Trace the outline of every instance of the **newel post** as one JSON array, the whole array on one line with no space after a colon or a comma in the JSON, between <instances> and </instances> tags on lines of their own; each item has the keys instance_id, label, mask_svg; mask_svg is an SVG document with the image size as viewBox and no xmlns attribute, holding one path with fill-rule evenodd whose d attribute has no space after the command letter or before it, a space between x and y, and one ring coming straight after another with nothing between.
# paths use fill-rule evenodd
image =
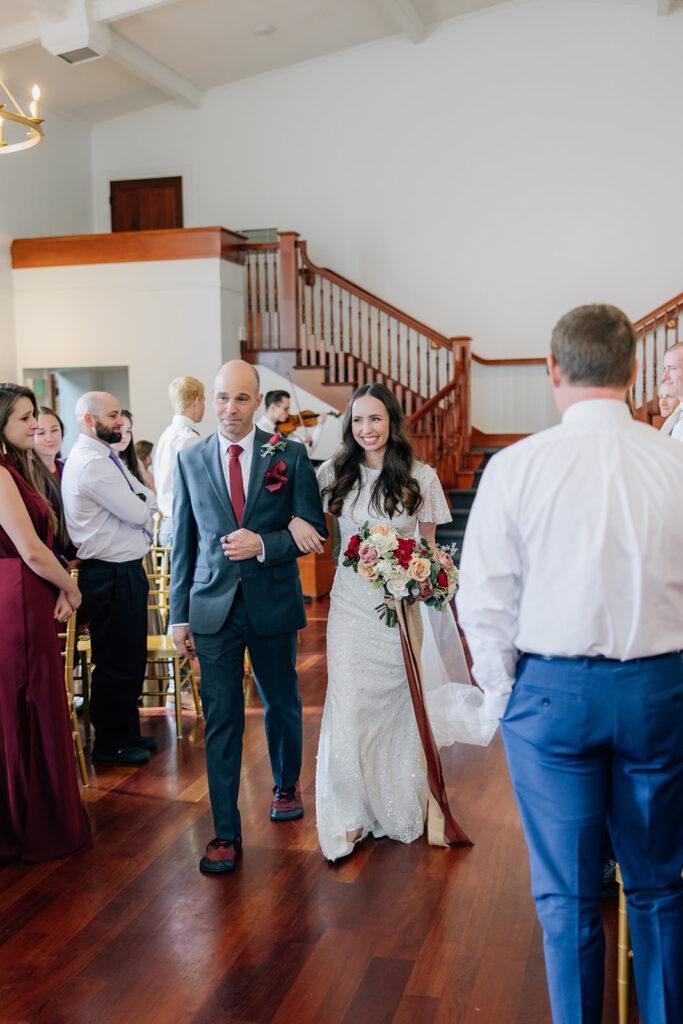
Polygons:
<instances>
[{"instance_id":1,"label":"newel post","mask_svg":"<svg viewBox=\"0 0 683 1024\"><path fill-rule=\"evenodd\" d=\"M278 232L280 245L279 258L279 336L281 348L297 349L299 345L298 265L296 241L299 236L297 232L292 231Z\"/></svg>"},{"instance_id":2,"label":"newel post","mask_svg":"<svg viewBox=\"0 0 683 1024\"><path fill-rule=\"evenodd\" d=\"M461 404L460 413L461 434L460 451L462 457L470 452L471 439L471 338L466 336L450 338L452 344L454 357L456 361L462 360L463 370L461 377L460 400Z\"/></svg>"}]
</instances>

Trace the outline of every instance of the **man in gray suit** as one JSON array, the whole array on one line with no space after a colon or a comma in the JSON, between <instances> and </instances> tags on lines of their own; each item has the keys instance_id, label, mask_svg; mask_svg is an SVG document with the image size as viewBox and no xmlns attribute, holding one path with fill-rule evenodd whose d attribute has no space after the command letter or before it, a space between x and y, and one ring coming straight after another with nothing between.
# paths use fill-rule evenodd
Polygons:
<instances>
[{"instance_id":1,"label":"man in gray suit","mask_svg":"<svg viewBox=\"0 0 683 1024\"><path fill-rule=\"evenodd\" d=\"M198 655L201 668L201 692L205 723L205 745L210 796L216 834L200 863L200 870L218 874L232 870L241 851L241 823L237 805L244 724L243 680L244 650L249 649L259 692L264 705L266 735L275 785L270 815L273 820L293 820L304 815L298 786L302 747L301 705L295 668L297 631L306 625L297 561L300 553L287 528L292 517L300 516L326 537L327 532L315 475L303 446L263 432L253 426L253 417L261 402L258 373L252 365L238 360L222 365L216 376L211 398L219 420L218 431L205 440L179 453L175 474L173 511L174 545L172 556L171 609L174 645L181 654Z\"/></svg>"}]
</instances>

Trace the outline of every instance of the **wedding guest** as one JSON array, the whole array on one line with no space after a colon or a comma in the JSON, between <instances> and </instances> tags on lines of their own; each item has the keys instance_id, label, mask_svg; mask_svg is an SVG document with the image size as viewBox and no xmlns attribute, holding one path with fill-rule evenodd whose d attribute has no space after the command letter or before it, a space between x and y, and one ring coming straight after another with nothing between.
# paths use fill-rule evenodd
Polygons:
<instances>
[{"instance_id":1,"label":"wedding guest","mask_svg":"<svg viewBox=\"0 0 683 1024\"><path fill-rule=\"evenodd\" d=\"M316 775L316 812L318 836L323 855L332 861L346 856L370 834L409 843L423 834L427 807L427 775L422 745L405 667L399 628L389 629L376 614L380 593L360 575L340 563L332 586L327 636L328 684L321 726ZM337 456L321 465L317 475L325 511L339 518L343 551L364 523L379 529L395 526L402 538L414 538L417 528L424 539L433 546L437 523L451 522L451 514L435 470L416 459L405 433L404 418L397 398L384 384L363 384L352 397L343 420L343 447ZM288 526L302 552L320 550L320 539L301 518L294 518ZM453 820L452 842L469 846L469 840ZM461 683L470 682L461 650ZM454 623L451 644L460 645Z\"/></svg>"},{"instance_id":2,"label":"wedding guest","mask_svg":"<svg viewBox=\"0 0 683 1024\"><path fill-rule=\"evenodd\" d=\"M498 708L508 764L529 850L533 896L544 933L544 954L554 1024L597 1024L601 1020L605 944L598 902L601 890L604 829L607 821L626 892L639 1009L644 1024L675 1024L683 1019L683 759L683 563L671 554L683 548L683 449L629 416L622 397L637 373L635 331L626 316L614 306L593 305L576 308L561 319L553 330L548 371L562 423L498 452L485 468L468 521L461 561L457 608L473 659L473 674L490 704Z\"/></svg>"},{"instance_id":3,"label":"wedding guest","mask_svg":"<svg viewBox=\"0 0 683 1024\"><path fill-rule=\"evenodd\" d=\"M64 425L58 414L48 407L42 405L39 409L38 426L34 435L34 456L40 459L48 472L48 486L47 497L55 513L57 524L55 532L55 551L69 569L76 563L76 551L68 535L61 496L61 481L65 460L59 456L64 434Z\"/></svg>"},{"instance_id":4,"label":"wedding guest","mask_svg":"<svg viewBox=\"0 0 683 1024\"><path fill-rule=\"evenodd\" d=\"M140 734L138 703L144 681L147 650L147 602L149 586L142 562L151 545L151 518L156 508L155 495L124 467L111 446L121 441L124 418L115 396L106 393L89 391L78 399L75 410L80 429L79 438L69 454L62 480L62 492L68 528L82 561L79 578L84 599L84 614L90 624L93 663L91 716L96 732L92 759L124 765L146 762L157 739Z\"/></svg>"},{"instance_id":5,"label":"wedding guest","mask_svg":"<svg viewBox=\"0 0 683 1024\"><path fill-rule=\"evenodd\" d=\"M143 485L147 486L144 477L144 470L136 453L132 430L132 415L128 409L122 409L121 414L123 421L123 425L121 429L121 441L111 445L111 450L115 452L130 474L136 478Z\"/></svg>"},{"instance_id":6,"label":"wedding guest","mask_svg":"<svg viewBox=\"0 0 683 1024\"><path fill-rule=\"evenodd\" d=\"M155 490L152 468L152 458L153 446L152 442L146 440L136 441L134 446L143 479L143 483L148 487Z\"/></svg>"},{"instance_id":7,"label":"wedding guest","mask_svg":"<svg viewBox=\"0 0 683 1024\"><path fill-rule=\"evenodd\" d=\"M662 385L666 385L671 393L681 402L683 398L683 343L679 342L670 347L664 354L663 361ZM683 413L681 408L673 412L662 427L662 432L679 441L683 441Z\"/></svg>"},{"instance_id":8,"label":"wedding guest","mask_svg":"<svg viewBox=\"0 0 683 1024\"><path fill-rule=\"evenodd\" d=\"M168 394L174 413L171 423L160 436L153 453L153 472L156 488L159 508L163 516L159 530L158 541L162 547L171 547L173 543L173 526L172 517L174 482L174 474L178 453L186 448L195 444L201 439L197 427L205 413L205 392L203 383L193 376L176 377L169 385Z\"/></svg>"},{"instance_id":9,"label":"wedding guest","mask_svg":"<svg viewBox=\"0 0 683 1024\"><path fill-rule=\"evenodd\" d=\"M64 622L81 603L80 592L51 549L57 520L49 500L48 473L40 460L32 458L39 411L32 391L19 385L0 383L0 619L5 625L0 636L0 860L20 858L27 861L48 861L92 847L87 817L81 802L66 697L63 668L54 621Z\"/></svg>"},{"instance_id":10,"label":"wedding guest","mask_svg":"<svg viewBox=\"0 0 683 1024\"><path fill-rule=\"evenodd\" d=\"M660 413L666 418L659 429L665 435L670 435L682 414L679 397L675 392L672 384L667 384L663 383L660 388L658 396Z\"/></svg>"}]
</instances>

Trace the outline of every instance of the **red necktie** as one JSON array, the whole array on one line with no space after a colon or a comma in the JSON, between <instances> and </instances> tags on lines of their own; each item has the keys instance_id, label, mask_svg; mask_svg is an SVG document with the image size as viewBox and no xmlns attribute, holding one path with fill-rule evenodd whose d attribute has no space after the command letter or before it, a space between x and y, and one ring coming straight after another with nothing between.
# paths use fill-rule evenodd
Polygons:
<instances>
[{"instance_id":1,"label":"red necktie","mask_svg":"<svg viewBox=\"0 0 683 1024\"><path fill-rule=\"evenodd\" d=\"M230 493L231 501L238 527L241 526L245 503L245 498L242 473L239 457L244 450L240 445L234 444L229 446L229 471Z\"/></svg>"}]
</instances>

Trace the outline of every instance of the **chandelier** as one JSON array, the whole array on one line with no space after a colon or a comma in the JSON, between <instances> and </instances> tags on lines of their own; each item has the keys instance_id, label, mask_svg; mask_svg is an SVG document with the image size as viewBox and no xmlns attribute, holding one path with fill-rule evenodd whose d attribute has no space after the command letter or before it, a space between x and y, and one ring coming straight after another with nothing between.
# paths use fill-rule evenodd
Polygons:
<instances>
[{"instance_id":1,"label":"chandelier","mask_svg":"<svg viewBox=\"0 0 683 1024\"><path fill-rule=\"evenodd\" d=\"M14 109L8 109L6 103L0 103L0 154L15 152L33 147L42 141L44 134L42 127L43 120L38 115L38 104L40 96L40 90L37 84L33 86L32 95L33 99L30 105L30 117L25 114L4 82L0 78L0 88L11 102ZM3 137L3 126L11 121L12 137L19 135L18 141L4 142ZM22 138L14 125L24 126L27 130L26 137ZM0 90L0 99L3 94Z\"/></svg>"}]
</instances>

